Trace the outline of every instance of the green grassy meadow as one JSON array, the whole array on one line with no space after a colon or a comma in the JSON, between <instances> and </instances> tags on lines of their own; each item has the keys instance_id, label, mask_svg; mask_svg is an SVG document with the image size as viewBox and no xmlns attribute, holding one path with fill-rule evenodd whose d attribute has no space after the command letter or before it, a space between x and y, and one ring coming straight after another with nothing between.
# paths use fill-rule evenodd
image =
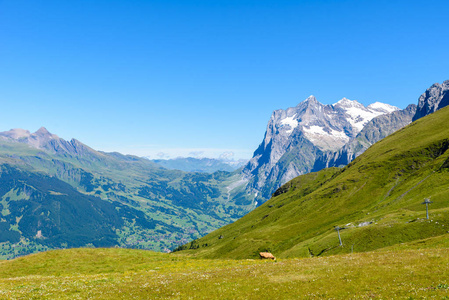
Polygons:
<instances>
[{"instance_id":1,"label":"green grassy meadow","mask_svg":"<svg viewBox=\"0 0 449 300\"><path fill-rule=\"evenodd\" d=\"M115 248L105 249L91 249L87 248L51 251L0 262L0 299L204 299L449 299L449 251L447 234L443 239L428 239L414 245L406 245L407 249L386 249L382 251L308 258L282 259L276 261L219 259L198 259L179 254L165 254L148 251Z\"/></svg>"}]
</instances>

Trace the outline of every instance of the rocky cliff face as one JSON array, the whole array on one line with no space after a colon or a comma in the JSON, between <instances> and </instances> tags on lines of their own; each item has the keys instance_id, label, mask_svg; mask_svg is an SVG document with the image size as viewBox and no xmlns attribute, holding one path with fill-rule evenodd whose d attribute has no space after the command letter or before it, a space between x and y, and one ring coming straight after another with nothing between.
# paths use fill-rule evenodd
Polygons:
<instances>
[{"instance_id":1,"label":"rocky cliff face","mask_svg":"<svg viewBox=\"0 0 449 300\"><path fill-rule=\"evenodd\" d=\"M418 102L418 107L415 115L412 120L414 121L448 105L449 103L449 80L447 80L442 83L444 84L435 83L420 96Z\"/></svg>"},{"instance_id":2,"label":"rocky cliff face","mask_svg":"<svg viewBox=\"0 0 449 300\"><path fill-rule=\"evenodd\" d=\"M314 165L316 158L329 151L337 151L356 136L369 121L378 116L398 110L398 108L383 103L375 103L366 107L356 101L352 101L344 98L333 105L324 105L318 102L313 95L295 107L274 111L268 124L264 139L243 171L244 176L249 180L247 191L262 199L267 199L276 188L295 177L311 171Z\"/></svg>"}]
</instances>

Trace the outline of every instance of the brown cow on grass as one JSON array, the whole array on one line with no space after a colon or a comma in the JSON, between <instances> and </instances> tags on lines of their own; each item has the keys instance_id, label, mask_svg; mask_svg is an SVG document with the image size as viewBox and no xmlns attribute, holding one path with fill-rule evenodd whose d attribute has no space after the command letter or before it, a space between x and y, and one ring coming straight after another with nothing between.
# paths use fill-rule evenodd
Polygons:
<instances>
[{"instance_id":1,"label":"brown cow on grass","mask_svg":"<svg viewBox=\"0 0 449 300\"><path fill-rule=\"evenodd\" d=\"M269 252L260 252L259 255L261 259L270 259L275 260L276 258Z\"/></svg>"}]
</instances>

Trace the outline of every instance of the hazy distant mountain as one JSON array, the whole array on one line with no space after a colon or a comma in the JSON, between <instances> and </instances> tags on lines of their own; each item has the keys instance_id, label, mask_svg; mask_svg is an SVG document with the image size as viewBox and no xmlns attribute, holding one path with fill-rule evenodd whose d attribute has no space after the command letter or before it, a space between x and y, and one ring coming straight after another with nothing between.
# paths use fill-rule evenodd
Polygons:
<instances>
[{"instance_id":1,"label":"hazy distant mountain","mask_svg":"<svg viewBox=\"0 0 449 300\"><path fill-rule=\"evenodd\" d=\"M318 156L327 151L335 151L339 149L356 136L370 120L378 116L400 110L396 107L377 102L365 107L361 103L344 98L333 105L324 105L318 102L313 95L294 107L283 110L274 111L269 121L263 142L255 152L253 157L243 170L243 174L249 179L248 191L255 194L263 199L269 198L272 192L282 184L297 176L311 171Z\"/></svg>"},{"instance_id":2,"label":"hazy distant mountain","mask_svg":"<svg viewBox=\"0 0 449 300\"><path fill-rule=\"evenodd\" d=\"M160 165L165 168L169 169L180 170L190 172L213 173L217 171L223 171L232 172L240 168L245 165L249 161L245 160L239 160L235 161L218 159L208 158L178 157L180 158L168 159L156 159L152 161Z\"/></svg>"}]
</instances>

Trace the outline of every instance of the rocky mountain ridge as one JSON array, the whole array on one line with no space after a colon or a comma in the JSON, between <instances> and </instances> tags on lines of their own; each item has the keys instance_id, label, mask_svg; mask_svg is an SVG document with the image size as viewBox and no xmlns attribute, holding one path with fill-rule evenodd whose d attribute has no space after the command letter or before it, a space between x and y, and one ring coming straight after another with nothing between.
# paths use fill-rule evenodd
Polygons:
<instances>
[{"instance_id":1,"label":"rocky mountain ridge","mask_svg":"<svg viewBox=\"0 0 449 300\"><path fill-rule=\"evenodd\" d=\"M418 101L418 105L417 112L413 118L413 122L414 121L436 111L448 105L449 103L449 80L445 80L442 84L436 83L429 88L419 97Z\"/></svg>"}]
</instances>

